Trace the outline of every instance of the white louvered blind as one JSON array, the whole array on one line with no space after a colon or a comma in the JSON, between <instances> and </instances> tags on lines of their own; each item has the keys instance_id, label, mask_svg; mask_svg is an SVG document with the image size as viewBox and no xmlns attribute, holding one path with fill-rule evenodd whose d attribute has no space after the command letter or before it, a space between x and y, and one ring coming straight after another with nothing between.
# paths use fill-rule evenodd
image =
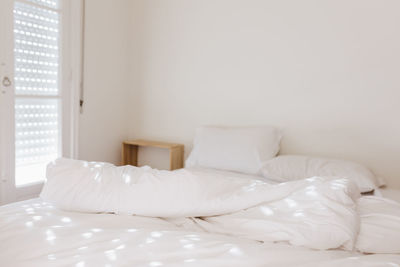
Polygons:
<instances>
[{"instance_id":1,"label":"white louvered blind","mask_svg":"<svg viewBox=\"0 0 400 267\"><path fill-rule=\"evenodd\" d=\"M60 0L22 0L14 2L14 22L15 100L15 161L16 165L15 180L16 185L19 186L42 181L45 177L45 171L47 163L61 155L61 110L60 85L60 31L61 27L60 12Z\"/></svg>"}]
</instances>

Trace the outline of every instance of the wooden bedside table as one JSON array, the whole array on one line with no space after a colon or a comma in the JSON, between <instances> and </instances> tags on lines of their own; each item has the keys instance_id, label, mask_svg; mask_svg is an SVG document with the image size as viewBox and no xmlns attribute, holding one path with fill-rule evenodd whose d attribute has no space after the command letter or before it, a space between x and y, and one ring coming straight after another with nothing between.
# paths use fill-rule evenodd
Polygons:
<instances>
[{"instance_id":1,"label":"wooden bedside table","mask_svg":"<svg viewBox=\"0 0 400 267\"><path fill-rule=\"evenodd\" d=\"M138 151L139 147L152 147L168 149L170 156L170 170L174 170L176 169L183 168L184 148L184 144L169 143L165 142L153 141L137 139L137 140L128 141L124 141L122 145L122 165L130 165L137 166L138 162Z\"/></svg>"}]
</instances>

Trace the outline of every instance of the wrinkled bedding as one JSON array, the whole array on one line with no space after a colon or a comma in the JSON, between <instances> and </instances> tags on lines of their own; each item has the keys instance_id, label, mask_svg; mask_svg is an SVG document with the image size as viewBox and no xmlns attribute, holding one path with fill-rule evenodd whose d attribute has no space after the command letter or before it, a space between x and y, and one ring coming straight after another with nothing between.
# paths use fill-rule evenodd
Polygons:
<instances>
[{"instance_id":1,"label":"wrinkled bedding","mask_svg":"<svg viewBox=\"0 0 400 267\"><path fill-rule=\"evenodd\" d=\"M187 266L263 266L267 267L286 266L376 266L389 267L400 266L400 255L390 254L382 254L364 255L360 253L341 250L315 250L281 243L263 242L232 236L199 231L191 218L184 218L166 219L136 216L107 214L93 214L61 211L50 204L37 199L12 204L0 208L0 266L8 267L67 266Z\"/></svg>"},{"instance_id":2,"label":"wrinkled bedding","mask_svg":"<svg viewBox=\"0 0 400 267\"><path fill-rule=\"evenodd\" d=\"M379 232L383 226L386 235L399 230L397 223L399 207L380 198L361 198L357 188L348 180L335 177L317 177L278 185L244 177L239 178L209 173L202 174L185 170L170 172L153 170L149 168L119 167L103 163L93 163L61 159L49 165L47 182L40 199L0 207L0 263L5 266L104 266L179 266L184 264L196 266L338 266L400 266L400 257L396 249L399 245L395 236L387 246L375 246L370 243L383 240L376 235L372 239L368 230L371 225ZM356 251L371 252L378 249L384 254L365 255Z\"/></svg>"}]
</instances>

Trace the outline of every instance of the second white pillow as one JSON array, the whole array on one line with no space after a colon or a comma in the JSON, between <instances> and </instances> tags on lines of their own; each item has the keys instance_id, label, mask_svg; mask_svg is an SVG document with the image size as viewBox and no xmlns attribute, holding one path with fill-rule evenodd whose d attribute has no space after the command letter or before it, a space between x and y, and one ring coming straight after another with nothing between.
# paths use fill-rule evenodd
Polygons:
<instances>
[{"instance_id":1,"label":"second white pillow","mask_svg":"<svg viewBox=\"0 0 400 267\"><path fill-rule=\"evenodd\" d=\"M384 182L379 180L369 169L362 165L354 162L342 160L305 156L295 155L282 155L268 161L263 165L261 172L264 177L279 182L284 182L301 179L308 178L315 176L337 176L347 178L353 181L359 188L361 192L370 192L384 184Z\"/></svg>"}]
</instances>

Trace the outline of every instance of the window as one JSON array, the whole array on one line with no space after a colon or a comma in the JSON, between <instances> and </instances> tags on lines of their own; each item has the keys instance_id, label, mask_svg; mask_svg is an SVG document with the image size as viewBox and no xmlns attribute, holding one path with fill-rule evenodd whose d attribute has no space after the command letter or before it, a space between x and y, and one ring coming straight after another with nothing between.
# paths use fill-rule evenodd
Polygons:
<instances>
[{"instance_id":1,"label":"window","mask_svg":"<svg viewBox=\"0 0 400 267\"><path fill-rule=\"evenodd\" d=\"M82 49L84 0L0 0L0 16L2 23L0 29L0 92L0 173L0 200L2 204L37 196L40 191L45 178L46 166L49 161L61 156L73 158L77 158L77 146L80 86L82 78Z\"/></svg>"},{"instance_id":2,"label":"window","mask_svg":"<svg viewBox=\"0 0 400 267\"><path fill-rule=\"evenodd\" d=\"M15 185L19 186L42 181L45 177L45 167L47 163L62 155L72 156L69 152L63 153L63 140L70 139L72 119L67 116L73 113L65 107L76 104L71 97L77 97L67 90L72 90L74 86L79 88L79 83L72 84L72 80L63 83L62 76L66 74L73 63L70 59L73 58L75 63L79 62L80 54L79 44L72 44L72 29L63 24L62 18L67 18L70 25L82 26L72 22L73 7L78 10L81 6L74 6L70 1L56 0L15 0L14 5L14 70L15 92ZM61 62L64 54L68 60ZM69 6L68 11L64 10L63 6ZM62 38L69 39L63 42ZM75 40L80 40L75 35Z\"/></svg>"}]
</instances>

